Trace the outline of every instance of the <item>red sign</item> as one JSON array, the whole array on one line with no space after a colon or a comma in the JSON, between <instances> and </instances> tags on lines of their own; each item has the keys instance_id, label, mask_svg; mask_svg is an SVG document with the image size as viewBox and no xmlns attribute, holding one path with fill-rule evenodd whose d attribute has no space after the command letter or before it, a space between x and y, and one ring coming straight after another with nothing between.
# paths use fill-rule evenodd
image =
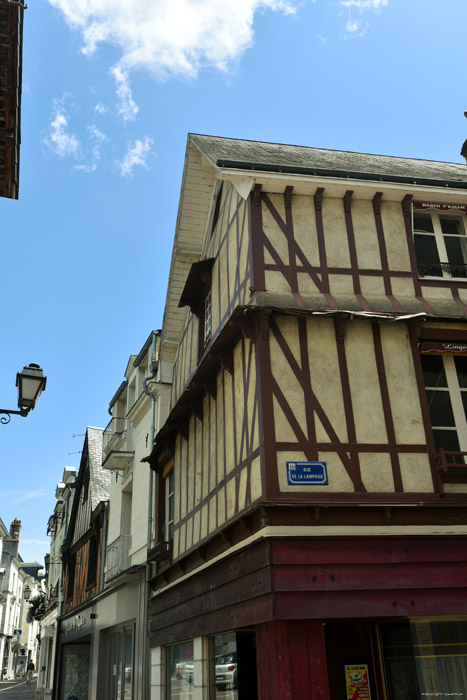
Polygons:
<instances>
[{"instance_id":1,"label":"red sign","mask_svg":"<svg viewBox=\"0 0 467 700\"><path fill-rule=\"evenodd\" d=\"M417 210L425 210L432 209L440 211L449 211L447 212L456 211L463 213L467 213L467 205L448 204L434 203L415 202L413 207Z\"/></svg>"},{"instance_id":2,"label":"red sign","mask_svg":"<svg viewBox=\"0 0 467 700\"><path fill-rule=\"evenodd\" d=\"M437 354L450 355L454 354L463 355L467 355L467 344L455 342L422 342L420 345L420 352L427 354Z\"/></svg>"}]
</instances>

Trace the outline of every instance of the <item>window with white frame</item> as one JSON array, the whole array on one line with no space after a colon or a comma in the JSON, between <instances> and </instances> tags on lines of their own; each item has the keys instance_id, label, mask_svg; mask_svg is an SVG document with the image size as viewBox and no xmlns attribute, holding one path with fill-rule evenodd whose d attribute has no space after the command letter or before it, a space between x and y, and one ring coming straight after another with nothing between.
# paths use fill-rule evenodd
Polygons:
<instances>
[{"instance_id":1,"label":"window with white frame","mask_svg":"<svg viewBox=\"0 0 467 700\"><path fill-rule=\"evenodd\" d=\"M212 295L210 289L206 296L204 303L204 345L206 345L211 338L212 328Z\"/></svg>"},{"instance_id":2,"label":"window with white frame","mask_svg":"<svg viewBox=\"0 0 467 700\"><path fill-rule=\"evenodd\" d=\"M467 242L465 214L459 213L454 214L437 211L415 211L413 217L414 242L419 274L423 277L448 278L467 278Z\"/></svg>"},{"instance_id":3,"label":"window with white frame","mask_svg":"<svg viewBox=\"0 0 467 700\"><path fill-rule=\"evenodd\" d=\"M436 452L443 448L447 451L460 452L467 452L467 356L443 355L422 355L421 359Z\"/></svg>"},{"instance_id":4,"label":"window with white frame","mask_svg":"<svg viewBox=\"0 0 467 700\"><path fill-rule=\"evenodd\" d=\"M166 498L165 509L166 513L165 534L165 540L170 543L173 539L174 515L174 472L172 467L165 479L165 494Z\"/></svg>"}]
</instances>

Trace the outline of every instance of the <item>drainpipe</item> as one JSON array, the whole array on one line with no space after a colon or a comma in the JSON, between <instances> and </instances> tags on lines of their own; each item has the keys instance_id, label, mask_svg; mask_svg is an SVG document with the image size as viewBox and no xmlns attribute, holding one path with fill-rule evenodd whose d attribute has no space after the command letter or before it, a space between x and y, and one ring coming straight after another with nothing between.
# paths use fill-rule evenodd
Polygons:
<instances>
[{"instance_id":1,"label":"drainpipe","mask_svg":"<svg viewBox=\"0 0 467 700\"><path fill-rule=\"evenodd\" d=\"M157 338L160 332L154 332L152 342L151 359L150 368L151 374L143 380L143 386L144 392L151 398L151 418L149 438L150 449L152 449L155 435L155 411L156 397L148 388L148 384L156 379L157 368L157 364L155 360ZM153 503L154 475L152 469L150 469L149 476L148 511L147 542L147 549L150 549L151 545L153 517L152 519Z\"/></svg>"},{"instance_id":2,"label":"drainpipe","mask_svg":"<svg viewBox=\"0 0 467 700\"><path fill-rule=\"evenodd\" d=\"M153 446L155 435L156 407L156 396L148 388L149 383L155 381L158 365L156 358L156 343L161 331L153 332L150 369L151 374L143 380L143 390L151 400L151 417L149 437L149 445L151 451ZM146 566L146 573L144 581L144 592L143 596L144 604L144 611L143 628L144 632L143 645L144 645L143 658L146 662L146 671L143 675L143 698L149 698L150 694L149 671L150 667L148 633L149 602L148 597L148 570ZM151 549L153 520L153 507L154 475L153 470L149 467L148 504L147 543L147 550Z\"/></svg>"}]
</instances>

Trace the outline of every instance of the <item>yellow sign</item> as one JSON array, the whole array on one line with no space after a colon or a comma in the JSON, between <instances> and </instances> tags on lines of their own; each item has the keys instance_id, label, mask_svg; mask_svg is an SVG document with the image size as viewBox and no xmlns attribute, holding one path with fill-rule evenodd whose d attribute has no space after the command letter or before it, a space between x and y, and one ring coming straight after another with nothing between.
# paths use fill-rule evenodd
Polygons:
<instances>
[{"instance_id":1,"label":"yellow sign","mask_svg":"<svg viewBox=\"0 0 467 700\"><path fill-rule=\"evenodd\" d=\"M347 695L347 700L371 700L368 671L368 665L345 665L345 672Z\"/></svg>"}]
</instances>

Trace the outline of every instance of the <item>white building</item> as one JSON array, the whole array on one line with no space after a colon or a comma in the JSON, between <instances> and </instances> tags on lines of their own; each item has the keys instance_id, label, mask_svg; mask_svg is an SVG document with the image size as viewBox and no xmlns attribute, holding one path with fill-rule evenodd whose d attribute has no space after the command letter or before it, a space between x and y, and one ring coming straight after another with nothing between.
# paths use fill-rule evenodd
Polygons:
<instances>
[{"instance_id":1,"label":"white building","mask_svg":"<svg viewBox=\"0 0 467 700\"><path fill-rule=\"evenodd\" d=\"M39 589L38 575L39 564L31 565L35 571L35 576L22 569L24 563L19 553L21 526L21 521L16 519L11 523L10 530L3 539L0 570L2 615L0 623L0 656L2 664L2 676L12 679L25 673L28 657L34 660L38 642L33 638L38 631L37 624L27 622L26 615L29 605L24 596L24 589L28 581L32 586L32 590ZM5 529L3 523L1 530Z\"/></svg>"}]
</instances>

